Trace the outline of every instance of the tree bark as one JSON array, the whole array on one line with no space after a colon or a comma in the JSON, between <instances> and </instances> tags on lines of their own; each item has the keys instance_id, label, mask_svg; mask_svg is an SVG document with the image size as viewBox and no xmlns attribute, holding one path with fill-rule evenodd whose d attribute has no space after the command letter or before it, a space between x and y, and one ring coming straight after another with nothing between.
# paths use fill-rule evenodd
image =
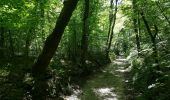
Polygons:
<instances>
[{"instance_id":1,"label":"tree bark","mask_svg":"<svg viewBox=\"0 0 170 100\"><path fill-rule=\"evenodd\" d=\"M76 19L75 18L73 19L72 20L71 26L70 24L69 27L72 32L71 36L69 37L70 41L69 39L70 42L68 43L70 43L68 47L68 54L69 58L73 63L77 63L77 59L78 53L77 54L78 47L78 43L77 38L78 40L77 33L77 28L76 30L77 26Z\"/></svg>"},{"instance_id":2,"label":"tree bark","mask_svg":"<svg viewBox=\"0 0 170 100\"><path fill-rule=\"evenodd\" d=\"M34 30L30 28L28 31L27 35L26 33L25 45L25 49L24 54L27 59L29 56L29 48L31 44L31 40L32 30Z\"/></svg>"},{"instance_id":3,"label":"tree bark","mask_svg":"<svg viewBox=\"0 0 170 100\"><path fill-rule=\"evenodd\" d=\"M45 16L45 8L44 10L45 6L45 2L46 4L45 0L43 0L39 1L40 17L41 20L40 21L41 25L40 26L42 33L42 41L44 44L45 38L45 33L44 35L45 30L44 25L45 27L45 18L44 20Z\"/></svg>"},{"instance_id":4,"label":"tree bark","mask_svg":"<svg viewBox=\"0 0 170 100\"><path fill-rule=\"evenodd\" d=\"M83 28L82 32L83 31L81 43L81 65L84 65L85 63L87 53L88 49L88 44L89 30L88 22L89 14L89 0L85 0L85 6L83 20L83 26L82 30Z\"/></svg>"},{"instance_id":5,"label":"tree bark","mask_svg":"<svg viewBox=\"0 0 170 100\"><path fill-rule=\"evenodd\" d=\"M113 32L115 25L116 21L116 17L118 8L117 6L118 4L118 0L116 0L115 4L116 2L114 14L113 17L113 19L110 32L110 36L107 49L106 52L106 58L109 58L109 54L111 46L113 35L114 32Z\"/></svg>"},{"instance_id":6,"label":"tree bark","mask_svg":"<svg viewBox=\"0 0 170 100\"><path fill-rule=\"evenodd\" d=\"M10 52L10 57L13 58L14 56L14 48L13 41L12 34L11 30L8 30L9 38L10 48L9 46Z\"/></svg>"},{"instance_id":7,"label":"tree bark","mask_svg":"<svg viewBox=\"0 0 170 100\"><path fill-rule=\"evenodd\" d=\"M0 53L1 51L0 57L2 57L3 59L4 55L4 40L5 42L4 33L4 28L2 26L0 29Z\"/></svg>"},{"instance_id":8,"label":"tree bark","mask_svg":"<svg viewBox=\"0 0 170 100\"><path fill-rule=\"evenodd\" d=\"M148 33L149 33L149 34L152 44L153 55L155 60L155 63L158 65L156 66L157 70L161 69L159 67L158 52L156 44L156 38L158 34L158 28L155 24L154 26L155 30L155 33L153 34L147 20L146 19L143 11L141 11L141 15L143 20Z\"/></svg>"},{"instance_id":9,"label":"tree bark","mask_svg":"<svg viewBox=\"0 0 170 100\"><path fill-rule=\"evenodd\" d=\"M106 43L106 47L108 44L110 35L111 27L113 20L113 0L110 0L110 5L109 18L109 27L107 39Z\"/></svg>"},{"instance_id":10,"label":"tree bark","mask_svg":"<svg viewBox=\"0 0 170 100\"><path fill-rule=\"evenodd\" d=\"M156 4L159 9L161 12L163 16L166 20L170 27L170 20L169 19L165 14L162 8L159 3L159 1L157 1Z\"/></svg>"},{"instance_id":11,"label":"tree bark","mask_svg":"<svg viewBox=\"0 0 170 100\"><path fill-rule=\"evenodd\" d=\"M50 62L50 61L55 53L55 51L56 51L60 41L63 33L67 25L74 10L75 9L78 2L78 0L67 0L64 2L64 6L58 18L54 29L52 33L48 36L46 40L42 51L37 60L33 66L32 69L32 73L35 80L34 87L33 96L33 100L46 100L47 96L47 92L46 90L47 86L46 81L47 81L45 75L46 77L46 71Z\"/></svg>"},{"instance_id":12,"label":"tree bark","mask_svg":"<svg viewBox=\"0 0 170 100\"><path fill-rule=\"evenodd\" d=\"M137 9L136 0L134 0L132 1L133 7L133 20L134 30L136 38L136 43L138 54L139 56L140 48L140 44L139 31L139 27L138 29L139 25L138 27L139 23L138 22L136 22L140 20L137 20L137 16L138 14Z\"/></svg>"}]
</instances>

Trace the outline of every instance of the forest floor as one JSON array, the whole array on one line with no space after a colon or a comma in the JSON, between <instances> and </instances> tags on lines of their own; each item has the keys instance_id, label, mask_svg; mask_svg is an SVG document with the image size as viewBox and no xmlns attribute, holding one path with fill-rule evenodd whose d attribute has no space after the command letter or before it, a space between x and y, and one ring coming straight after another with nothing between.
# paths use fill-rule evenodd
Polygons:
<instances>
[{"instance_id":1,"label":"forest floor","mask_svg":"<svg viewBox=\"0 0 170 100\"><path fill-rule=\"evenodd\" d=\"M132 97L132 92L133 94L131 87L129 87L128 72L129 71L127 67L128 65L128 64L127 60L122 58L123 57L120 57L110 63L99 72L88 79L81 89L82 90L76 90L73 92L75 93L70 96L65 97L65 100L133 100Z\"/></svg>"}]
</instances>

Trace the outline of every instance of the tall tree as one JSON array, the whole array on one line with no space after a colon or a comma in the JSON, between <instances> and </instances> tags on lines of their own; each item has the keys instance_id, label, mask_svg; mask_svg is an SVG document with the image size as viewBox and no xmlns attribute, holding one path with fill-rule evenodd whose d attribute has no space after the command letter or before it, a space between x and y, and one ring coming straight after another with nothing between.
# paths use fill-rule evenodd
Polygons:
<instances>
[{"instance_id":1,"label":"tall tree","mask_svg":"<svg viewBox=\"0 0 170 100\"><path fill-rule=\"evenodd\" d=\"M158 1L156 2L155 2L161 13L165 19L166 21L169 25L170 27L170 21L166 14L164 12L163 8L161 6L159 1Z\"/></svg>"},{"instance_id":2,"label":"tall tree","mask_svg":"<svg viewBox=\"0 0 170 100\"><path fill-rule=\"evenodd\" d=\"M89 21L88 17L89 19L89 0L85 0L84 4L85 2L85 6L83 18L83 29L82 27L83 31L82 29L83 35L82 33L81 47L81 64L84 65L85 63L87 53L88 49L88 44L89 30L88 19Z\"/></svg>"},{"instance_id":3,"label":"tall tree","mask_svg":"<svg viewBox=\"0 0 170 100\"><path fill-rule=\"evenodd\" d=\"M109 39L107 48L106 53L106 58L109 58L109 54L112 42L114 32L113 32L115 25L116 21L116 17L118 9L118 0L116 0L115 3L115 8L112 22L111 25L110 34L109 38L110 37Z\"/></svg>"},{"instance_id":4,"label":"tall tree","mask_svg":"<svg viewBox=\"0 0 170 100\"><path fill-rule=\"evenodd\" d=\"M13 37L12 39L13 35L11 30L8 30L9 40L10 45L9 43L10 47L9 46L10 51L10 57L14 57L14 48Z\"/></svg>"},{"instance_id":5,"label":"tall tree","mask_svg":"<svg viewBox=\"0 0 170 100\"><path fill-rule=\"evenodd\" d=\"M42 51L37 60L33 66L32 69L32 73L35 80L34 88L33 99L34 100L46 100L47 93L46 88L47 88L46 79L46 71L50 62L50 61L55 53L55 52L57 49L63 33L65 28L67 25L74 10L75 9L78 2L78 0L65 0L64 2L64 6L58 18L54 29L52 33L48 36L46 40Z\"/></svg>"},{"instance_id":6,"label":"tall tree","mask_svg":"<svg viewBox=\"0 0 170 100\"><path fill-rule=\"evenodd\" d=\"M157 42L156 44L156 39L158 35L158 28L155 24L153 25L154 29L154 33L151 29L151 27L150 27L148 22L147 19L146 19L143 11L141 11L141 15L146 28L151 40L152 44L153 55L155 60L155 63L158 65L156 66L158 71L160 69L159 66L158 54L157 45L156 47Z\"/></svg>"},{"instance_id":7,"label":"tall tree","mask_svg":"<svg viewBox=\"0 0 170 100\"><path fill-rule=\"evenodd\" d=\"M40 21L40 24L41 22L40 27L42 31L42 42L46 41L45 40L45 33L44 35L45 30L44 25L45 27L45 18L44 20L45 16L45 3L48 1L44 0L43 0L39 1L40 17L41 20Z\"/></svg>"},{"instance_id":8,"label":"tall tree","mask_svg":"<svg viewBox=\"0 0 170 100\"><path fill-rule=\"evenodd\" d=\"M110 4L109 15L109 28L107 38L106 45L108 45L109 38L110 36L110 32L113 19L113 0L110 0Z\"/></svg>"},{"instance_id":9,"label":"tall tree","mask_svg":"<svg viewBox=\"0 0 170 100\"><path fill-rule=\"evenodd\" d=\"M132 15L133 19L134 30L136 38L136 44L138 53L139 55L140 49L140 37L139 39L140 32L139 34L140 30L139 32L139 25L138 27L139 23L139 20L137 19L138 15L137 4L136 0L134 0L132 1L133 9L133 17ZM137 23L137 21L138 21L138 22Z\"/></svg>"},{"instance_id":10,"label":"tall tree","mask_svg":"<svg viewBox=\"0 0 170 100\"><path fill-rule=\"evenodd\" d=\"M5 40L4 36L5 34L4 33L5 31L3 27L1 27L0 30L0 53L1 51L0 57L3 57L4 55L4 44Z\"/></svg>"}]
</instances>

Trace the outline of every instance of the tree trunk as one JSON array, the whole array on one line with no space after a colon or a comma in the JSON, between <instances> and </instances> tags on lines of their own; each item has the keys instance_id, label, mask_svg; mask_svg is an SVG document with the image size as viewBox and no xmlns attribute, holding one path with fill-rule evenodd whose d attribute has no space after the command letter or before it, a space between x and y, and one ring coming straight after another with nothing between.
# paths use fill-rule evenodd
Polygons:
<instances>
[{"instance_id":1,"label":"tree trunk","mask_svg":"<svg viewBox=\"0 0 170 100\"><path fill-rule=\"evenodd\" d=\"M75 26L73 26L73 30L72 39L72 48L71 52L72 50L71 54L72 52L71 56L72 54L71 58L74 63L78 62L77 61L77 44L78 46L77 42L78 44L77 37L77 31ZM73 19L73 24L76 25L76 21L77 20Z\"/></svg>"},{"instance_id":2,"label":"tree trunk","mask_svg":"<svg viewBox=\"0 0 170 100\"><path fill-rule=\"evenodd\" d=\"M141 15L143 20L148 33L149 33L149 34L152 44L153 55L155 60L155 63L158 65L156 66L157 70L161 69L159 67L158 52L156 44L156 38L158 34L158 29L156 25L154 25L155 31L155 33L153 34L147 20L146 19L144 14L142 10Z\"/></svg>"},{"instance_id":3,"label":"tree trunk","mask_svg":"<svg viewBox=\"0 0 170 100\"><path fill-rule=\"evenodd\" d=\"M69 61L70 59L73 63L77 63L77 61L78 57L77 59L78 55L77 51L78 49L78 42L77 38L78 40L77 35L78 35L77 30L77 25L76 20L77 19L73 18L68 27L69 28L69 32L71 32L71 35L67 37L69 37L69 41L68 39L69 43L69 44L67 48L68 48L67 54Z\"/></svg>"},{"instance_id":4,"label":"tree trunk","mask_svg":"<svg viewBox=\"0 0 170 100\"><path fill-rule=\"evenodd\" d=\"M165 14L162 8L159 3L159 1L157 1L156 4L159 9L161 12L163 16L166 20L170 27L170 20L169 19Z\"/></svg>"},{"instance_id":5,"label":"tree trunk","mask_svg":"<svg viewBox=\"0 0 170 100\"><path fill-rule=\"evenodd\" d=\"M29 56L29 49L30 43L30 39L27 38L25 42L25 57L28 58Z\"/></svg>"},{"instance_id":6,"label":"tree trunk","mask_svg":"<svg viewBox=\"0 0 170 100\"><path fill-rule=\"evenodd\" d=\"M64 6L59 16L54 29L52 33L52 34L49 35L46 40L42 51L37 60L33 66L32 69L32 73L35 80L34 87L33 96L33 100L46 100L47 96L47 90L46 92L47 86L47 80L45 76L46 75L46 71L50 62L50 61L55 53L55 51L56 51L60 41L63 33L67 25L74 10L75 9L78 2L78 0L67 0L64 2Z\"/></svg>"},{"instance_id":7,"label":"tree trunk","mask_svg":"<svg viewBox=\"0 0 170 100\"><path fill-rule=\"evenodd\" d=\"M0 57L2 57L3 59L4 55L4 28L2 26L0 29L0 50L1 54L0 52Z\"/></svg>"},{"instance_id":8,"label":"tree trunk","mask_svg":"<svg viewBox=\"0 0 170 100\"><path fill-rule=\"evenodd\" d=\"M83 35L82 33L81 47L81 64L84 65L85 63L87 53L88 49L88 44L89 30L88 22L89 12L89 0L85 0L85 6L83 20L83 29L82 27L83 31L82 29Z\"/></svg>"},{"instance_id":9,"label":"tree trunk","mask_svg":"<svg viewBox=\"0 0 170 100\"><path fill-rule=\"evenodd\" d=\"M45 27L45 19L44 21L45 14L44 16L45 12L44 14L45 10L44 11L45 6L45 0L41 0L40 2L39 0L40 12L40 20L41 18L40 23L41 23L40 27L42 31L42 41L44 44L45 38L45 33L44 35L45 30L44 25Z\"/></svg>"},{"instance_id":10,"label":"tree trunk","mask_svg":"<svg viewBox=\"0 0 170 100\"><path fill-rule=\"evenodd\" d=\"M14 49L12 36L11 30L8 31L9 37L9 44L10 42L9 46L10 44L9 50L10 48L10 56L11 58L14 57Z\"/></svg>"},{"instance_id":11,"label":"tree trunk","mask_svg":"<svg viewBox=\"0 0 170 100\"><path fill-rule=\"evenodd\" d=\"M116 0L115 4L116 2L115 9L113 19L110 32L110 36L107 49L106 52L106 58L109 58L109 54L111 46L113 35L114 32L113 31L115 26L116 18L118 7L117 8L118 2L118 0Z\"/></svg>"},{"instance_id":12,"label":"tree trunk","mask_svg":"<svg viewBox=\"0 0 170 100\"><path fill-rule=\"evenodd\" d=\"M138 29L139 25L138 27L139 23L136 21L140 21L138 20L137 19L138 12L137 11L136 0L134 0L132 1L133 7L133 20L134 30L136 38L136 43L138 54L139 56L140 48L140 44L139 31L139 27Z\"/></svg>"},{"instance_id":13,"label":"tree trunk","mask_svg":"<svg viewBox=\"0 0 170 100\"><path fill-rule=\"evenodd\" d=\"M106 47L108 44L110 35L111 27L113 20L113 0L110 0L110 5L109 18L109 27L107 39L106 43Z\"/></svg>"},{"instance_id":14,"label":"tree trunk","mask_svg":"<svg viewBox=\"0 0 170 100\"><path fill-rule=\"evenodd\" d=\"M31 44L31 39L32 29L29 29L28 33L26 35L25 45L25 49L24 53L26 58L30 57L29 56L29 48Z\"/></svg>"}]
</instances>

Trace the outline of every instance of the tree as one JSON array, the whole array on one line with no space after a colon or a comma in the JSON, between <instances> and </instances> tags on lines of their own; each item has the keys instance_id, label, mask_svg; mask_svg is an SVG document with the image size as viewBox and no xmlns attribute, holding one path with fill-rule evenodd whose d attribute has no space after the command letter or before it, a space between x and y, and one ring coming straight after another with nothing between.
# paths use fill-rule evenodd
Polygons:
<instances>
[{"instance_id":1,"label":"tree","mask_svg":"<svg viewBox=\"0 0 170 100\"><path fill-rule=\"evenodd\" d=\"M1 51L0 57L4 57L4 41L5 43L4 39L5 41L4 36L4 28L2 26L0 29L0 53Z\"/></svg>"},{"instance_id":2,"label":"tree","mask_svg":"<svg viewBox=\"0 0 170 100\"><path fill-rule=\"evenodd\" d=\"M156 43L157 45L156 39L158 35L158 28L155 24L154 27L155 31L154 29L155 32L153 34L152 32L148 22L146 19L143 11L141 11L141 15L146 28L151 40L152 44L153 55L155 60L155 62L157 65L156 64L157 70L161 69L159 67L158 52L157 48Z\"/></svg>"},{"instance_id":3,"label":"tree","mask_svg":"<svg viewBox=\"0 0 170 100\"><path fill-rule=\"evenodd\" d=\"M109 36L108 43L106 51L106 58L109 58L109 54L112 42L113 37L113 33L115 32L113 32L115 25L116 21L116 17L118 8L117 5L118 7L118 0L116 0L115 3L115 8L113 18L111 25L110 32L109 33L110 35ZM111 6L111 8L112 8L112 7Z\"/></svg>"},{"instance_id":4,"label":"tree","mask_svg":"<svg viewBox=\"0 0 170 100\"><path fill-rule=\"evenodd\" d=\"M132 15L133 19L134 30L136 37L136 43L138 54L139 54L141 48L140 45L140 41L139 34L140 36L139 29L139 20L137 18L138 16L139 18L138 13L137 7L136 2L137 4L136 0L134 0L132 1L133 9L133 17ZM137 23L137 21L138 21L138 22Z\"/></svg>"},{"instance_id":5,"label":"tree","mask_svg":"<svg viewBox=\"0 0 170 100\"><path fill-rule=\"evenodd\" d=\"M84 65L85 63L87 53L88 49L88 43L89 31L89 27L88 23L89 17L88 19L89 15L89 0L85 0L85 5L83 17L83 29L82 27L83 31L82 29L83 35L82 33L81 47L81 64Z\"/></svg>"},{"instance_id":6,"label":"tree","mask_svg":"<svg viewBox=\"0 0 170 100\"><path fill-rule=\"evenodd\" d=\"M170 27L170 20L169 19L164 12L164 11L159 2L158 0L157 2L155 2L161 13L169 25Z\"/></svg>"},{"instance_id":7,"label":"tree","mask_svg":"<svg viewBox=\"0 0 170 100\"><path fill-rule=\"evenodd\" d=\"M46 40L42 51L37 60L33 66L32 69L32 73L35 80L35 87L33 97L34 100L40 99L38 100L46 100L47 93L46 88L47 88L46 79L46 71L50 62L51 59L55 53L56 50L58 46L60 41L65 28L67 25L72 14L72 13L76 7L78 0L73 0L75 1L69 0L65 1L64 2L64 6L59 16L54 29L52 33L48 36Z\"/></svg>"},{"instance_id":8,"label":"tree","mask_svg":"<svg viewBox=\"0 0 170 100\"><path fill-rule=\"evenodd\" d=\"M109 37L110 35L111 27L113 19L113 0L110 0L110 4L109 15L109 28L107 38L106 45L108 45Z\"/></svg>"}]
</instances>

